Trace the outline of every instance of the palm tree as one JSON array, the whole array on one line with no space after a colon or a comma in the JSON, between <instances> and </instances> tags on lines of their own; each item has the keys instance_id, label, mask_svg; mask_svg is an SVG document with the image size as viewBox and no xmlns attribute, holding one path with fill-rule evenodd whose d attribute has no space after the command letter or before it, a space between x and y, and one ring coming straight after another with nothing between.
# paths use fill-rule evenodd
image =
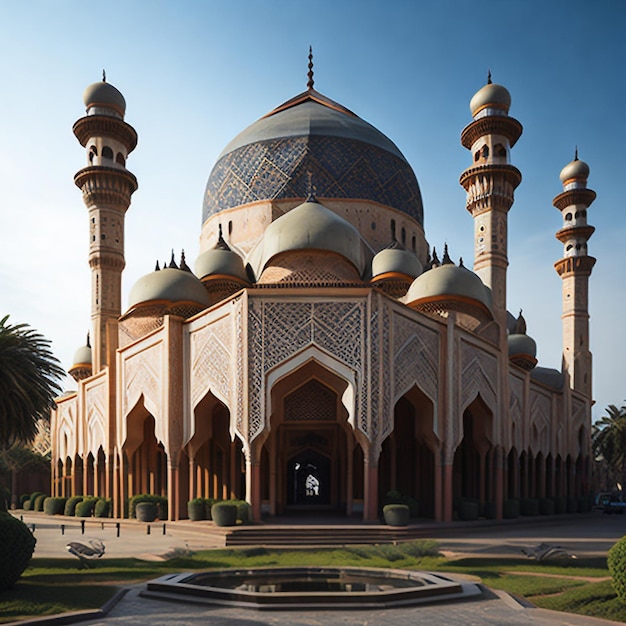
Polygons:
<instances>
[{"instance_id":1,"label":"palm tree","mask_svg":"<svg viewBox=\"0 0 626 626\"><path fill-rule=\"evenodd\" d=\"M607 468L620 484L626 488L626 406L618 407L614 405L609 405L606 410L607 414L594 424L592 435L592 441L595 458L602 458L606 464Z\"/></svg>"},{"instance_id":2,"label":"palm tree","mask_svg":"<svg viewBox=\"0 0 626 626\"><path fill-rule=\"evenodd\" d=\"M49 418L50 409L54 407L54 399L62 391L59 383L65 373L56 357L52 354L49 341L26 324L10 325L7 314L0 322L0 449L7 449L17 443L26 443L31 441L37 432L37 420Z\"/></svg>"}]
</instances>

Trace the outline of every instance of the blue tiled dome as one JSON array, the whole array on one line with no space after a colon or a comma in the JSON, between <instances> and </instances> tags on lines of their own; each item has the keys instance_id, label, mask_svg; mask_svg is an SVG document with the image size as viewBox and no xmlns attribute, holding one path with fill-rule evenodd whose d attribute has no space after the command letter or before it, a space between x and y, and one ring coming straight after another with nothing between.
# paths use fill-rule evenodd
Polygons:
<instances>
[{"instance_id":1,"label":"blue tiled dome","mask_svg":"<svg viewBox=\"0 0 626 626\"><path fill-rule=\"evenodd\" d=\"M258 201L288 198L303 198L309 195L311 178L314 182L317 197L371 200L402 211L423 224L423 210L420 190L413 170L395 144L378 130L347 109L314 90L310 89L275 109L243 131L224 149L210 175L206 188L203 211L203 222L218 211Z\"/></svg>"}]
</instances>

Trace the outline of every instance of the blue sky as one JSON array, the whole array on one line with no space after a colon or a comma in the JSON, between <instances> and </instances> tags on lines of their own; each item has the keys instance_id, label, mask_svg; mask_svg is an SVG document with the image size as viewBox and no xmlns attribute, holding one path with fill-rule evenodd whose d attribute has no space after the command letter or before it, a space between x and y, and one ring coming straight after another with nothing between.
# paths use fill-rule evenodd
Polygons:
<instances>
[{"instance_id":1,"label":"blue sky","mask_svg":"<svg viewBox=\"0 0 626 626\"><path fill-rule=\"evenodd\" d=\"M512 93L511 114L524 125L524 134L512 152L512 161L524 175L509 217L509 310L523 309L542 366L561 367L561 282L552 266L562 255L562 246L554 237L562 222L551 201L561 190L559 172L573 157L575 145L591 169L589 184L599 195L589 211L589 222L597 228L588 249L598 260L590 281L591 340L594 357L595 418L608 404L626 401L625 371L618 365L626 352L626 338L621 320L625 307L626 215L621 188L625 177L626 103L626 3L621 0L476 0L469 2L446 0L195 0L112 0L99 4L64 0L0 2L0 214L0 311L37 328L53 341L53 349L67 368L90 326L87 213L72 177L85 163L84 153L70 130L74 121L83 115L82 91L106 69L108 80L126 95L128 120L139 132L139 145L127 163L140 182L126 220L126 270L124 276L124 302L133 283L173 249L184 248L192 261L197 256L204 185L219 152L240 130L306 87L308 44L314 45L316 88L371 122L395 142L416 171L424 199L426 238L439 249L447 241L453 258L473 259L473 226L458 177L472 162L459 140L461 129L470 122L469 99L486 81L487 70Z\"/></svg>"}]
</instances>

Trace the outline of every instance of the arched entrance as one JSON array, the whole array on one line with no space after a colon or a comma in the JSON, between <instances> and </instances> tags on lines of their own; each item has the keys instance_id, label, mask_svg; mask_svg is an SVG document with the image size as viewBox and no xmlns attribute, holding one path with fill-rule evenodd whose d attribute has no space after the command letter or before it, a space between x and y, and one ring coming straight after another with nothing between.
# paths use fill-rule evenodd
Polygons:
<instances>
[{"instance_id":1,"label":"arched entrance","mask_svg":"<svg viewBox=\"0 0 626 626\"><path fill-rule=\"evenodd\" d=\"M308 512L338 512L350 514L357 503L363 501L363 474L362 467L355 470L355 459L364 458L354 452L358 446L348 421L348 413L340 401L349 383L312 359L275 383L271 390L272 410L269 435L264 443L261 458L261 492L264 505L272 516L304 510Z\"/></svg>"}]
</instances>

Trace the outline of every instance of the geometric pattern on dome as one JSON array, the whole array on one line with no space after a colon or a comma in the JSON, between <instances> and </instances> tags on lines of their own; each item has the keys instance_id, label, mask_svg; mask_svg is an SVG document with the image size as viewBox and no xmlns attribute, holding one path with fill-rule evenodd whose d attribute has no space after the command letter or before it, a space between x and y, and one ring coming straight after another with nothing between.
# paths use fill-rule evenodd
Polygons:
<instances>
[{"instance_id":1,"label":"geometric pattern on dome","mask_svg":"<svg viewBox=\"0 0 626 626\"><path fill-rule=\"evenodd\" d=\"M337 407L336 396L331 390L314 378L286 397L284 401L284 417L286 421L307 421L311 420L320 421L331 421L335 420L336 407Z\"/></svg>"},{"instance_id":2,"label":"geometric pattern on dome","mask_svg":"<svg viewBox=\"0 0 626 626\"><path fill-rule=\"evenodd\" d=\"M384 149L354 139L324 136L300 136L274 139L256 142L243 146L225 155L213 168L206 187L203 211L203 222L219 211L257 201L285 198L305 198L309 195L311 179L318 198L340 198L370 200L398 209L423 224L423 208L418 182L412 169L406 162Z\"/></svg>"}]
</instances>

